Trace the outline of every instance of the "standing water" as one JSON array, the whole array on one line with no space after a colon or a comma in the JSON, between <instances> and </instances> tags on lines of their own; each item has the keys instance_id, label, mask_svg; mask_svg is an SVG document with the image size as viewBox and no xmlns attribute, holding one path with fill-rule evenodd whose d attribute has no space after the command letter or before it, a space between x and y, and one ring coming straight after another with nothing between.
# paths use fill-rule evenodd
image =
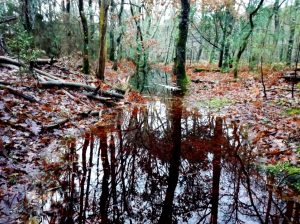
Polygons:
<instances>
[{"instance_id":1,"label":"standing water","mask_svg":"<svg viewBox=\"0 0 300 224\"><path fill-rule=\"evenodd\" d=\"M184 108L180 98L175 98L149 102L145 105L136 105L103 113L100 120L81 136L63 138L61 146L49 149L45 160L47 172L40 176L40 182L35 189L27 193L26 214L32 214L44 223L191 223L299 223L299 202L290 194L273 190L274 179L263 171L256 162L256 157L244 136L245 131L239 123L232 122L224 118L205 115L196 110ZM154 85L148 82L144 91L154 91L154 86L169 85L160 81Z\"/></svg>"}]
</instances>

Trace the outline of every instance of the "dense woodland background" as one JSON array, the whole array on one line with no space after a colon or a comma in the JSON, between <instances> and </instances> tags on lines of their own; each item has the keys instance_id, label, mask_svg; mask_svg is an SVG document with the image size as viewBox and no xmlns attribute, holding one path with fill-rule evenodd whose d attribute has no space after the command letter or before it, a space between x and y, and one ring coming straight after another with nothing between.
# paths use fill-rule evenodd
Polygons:
<instances>
[{"instance_id":1,"label":"dense woodland background","mask_svg":"<svg viewBox=\"0 0 300 224\"><path fill-rule=\"evenodd\" d=\"M0 5L0 51L2 55L6 53L17 56L24 61L43 56L58 58L65 56L80 56L84 60L81 66L84 73L96 73L98 78L104 79L105 58L114 62L113 66L116 71L121 60L126 59L135 63L137 72L146 72L150 64L162 63L167 64L172 63L176 57L176 52L183 33L179 25L183 21L188 22L188 33L186 47L186 63L206 62L219 67L226 72L232 68L237 78L239 66L247 67L251 70L257 69L262 63L276 69L281 69L287 66L295 66L300 44L299 34L300 30L300 0L277 0L269 1L261 0L239 1L229 0L225 1L211 0L194 1L148 0L104 0L100 1L88 0L1 0ZM187 12L188 18L184 20L184 12Z\"/></svg>"}]
</instances>

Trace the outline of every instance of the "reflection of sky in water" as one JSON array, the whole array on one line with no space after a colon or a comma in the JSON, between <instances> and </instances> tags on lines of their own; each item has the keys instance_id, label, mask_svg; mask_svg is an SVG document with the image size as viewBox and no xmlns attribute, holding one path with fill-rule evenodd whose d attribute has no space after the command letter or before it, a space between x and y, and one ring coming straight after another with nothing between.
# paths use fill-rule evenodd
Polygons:
<instances>
[{"instance_id":1,"label":"reflection of sky in water","mask_svg":"<svg viewBox=\"0 0 300 224\"><path fill-rule=\"evenodd\" d=\"M125 109L121 112L122 121L121 125L124 149L124 153L121 157L119 146L120 141L116 127L107 132L107 143L109 144L112 135L115 141L116 160L117 202L116 206L122 210L123 223L137 222L139 216L143 216L139 223L155 223L159 217L168 185L166 180L169 174L168 149L163 147L171 147L172 143L170 139L172 130L172 122L171 107L160 101L153 101L137 110L133 107ZM183 114L181 120L182 138L188 145L182 146L182 151L177 185L173 202L175 215L178 223L197 223L204 215L203 223L209 222L210 198L212 193L214 162L216 151L212 148L213 144L210 140L215 134L215 118L197 114L196 112L183 110ZM239 164L234 158L233 154L238 141L241 146L247 145L247 141L238 133L243 132L237 124L234 132L234 124L223 118L222 123L222 134L230 145L235 147L228 149L223 145L219 146L222 154L219 162L221 173L219 183L218 219L220 223L228 219L228 214L233 207L234 195L238 192L239 210L236 211L239 221L247 223L258 223L257 219L249 201L249 194L246 181ZM93 158L91 170L91 176L89 198L90 203L95 199L98 206L101 194L104 164L102 162L99 152L100 142L98 137L94 136ZM264 217L267 203L266 175L257 173L254 165L248 170L251 174L251 190L255 198L254 202L262 216ZM56 202L66 203L62 189L51 192L46 192L43 197L45 200L43 210L48 212ZM75 177L75 190L78 197L80 190L80 180L82 176L82 148L85 138L78 138L76 148L78 159L79 172L74 173ZM130 215L121 207L123 191L121 177L121 158L124 158L124 181L128 203L132 214ZM70 151L65 147L61 146L48 154L49 161L58 161L62 159L64 154ZM240 147L241 158L247 160L246 165L251 159L248 149ZM69 181L71 173L64 173L59 178L60 182ZM99 211L88 207L85 215L99 215ZM108 217L112 219L113 202L110 198L108 210ZM91 147L89 145L86 151L87 173ZM201 140L208 145L200 146L194 144L195 139ZM134 193L130 192L131 180L134 175ZM108 159L111 166L111 153L108 145ZM110 176L109 181L109 189L110 195L112 181ZM75 208L74 213L78 212L78 200ZM237 178L241 178L237 188ZM88 186L85 181L84 190ZM45 218L43 223L48 223ZM131 170L134 164L135 170ZM136 110L137 114L132 113ZM151 148L152 143L155 147ZM227 223L235 223L231 221Z\"/></svg>"}]
</instances>

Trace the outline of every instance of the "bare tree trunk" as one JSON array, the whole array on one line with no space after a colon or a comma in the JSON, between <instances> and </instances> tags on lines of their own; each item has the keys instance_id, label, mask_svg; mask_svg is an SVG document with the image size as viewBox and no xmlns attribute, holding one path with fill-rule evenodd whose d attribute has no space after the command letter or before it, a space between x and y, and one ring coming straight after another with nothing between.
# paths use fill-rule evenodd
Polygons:
<instances>
[{"instance_id":1,"label":"bare tree trunk","mask_svg":"<svg viewBox=\"0 0 300 224\"><path fill-rule=\"evenodd\" d=\"M118 25L121 30L120 31L118 36L116 40L116 55L113 66L113 69L116 70L118 69L118 62L121 58L121 42L123 34L122 21L122 17L124 9L124 0L121 0L120 13L119 11L118 18Z\"/></svg>"},{"instance_id":2,"label":"bare tree trunk","mask_svg":"<svg viewBox=\"0 0 300 224\"><path fill-rule=\"evenodd\" d=\"M82 69L83 73L88 74L89 74L89 59L88 46L89 42L88 27L87 21L86 17L84 13L84 9L83 0L79 0L78 4L81 21L82 25L84 38L83 49L83 67Z\"/></svg>"},{"instance_id":3,"label":"bare tree trunk","mask_svg":"<svg viewBox=\"0 0 300 224\"><path fill-rule=\"evenodd\" d=\"M104 130L100 130L101 148L101 157L103 168L102 190L102 192L100 198L100 207L101 223L108 223L108 208L110 195L109 190L110 167L108 157L108 153L107 136L107 132Z\"/></svg>"},{"instance_id":4,"label":"bare tree trunk","mask_svg":"<svg viewBox=\"0 0 300 224\"><path fill-rule=\"evenodd\" d=\"M288 66L290 66L292 62L292 56L294 43L295 37L296 25L297 13L300 2L299 0L295 0L295 2L294 9L291 10L295 10L293 14L294 14L294 18L293 16L290 27L290 33L288 42L288 46L286 58L286 62Z\"/></svg>"},{"instance_id":5,"label":"bare tree trunk","mask_svg":"<svg viewBox=\"0 0 300 224\"><path fill-rule=\"evenodd\" d=\"M279 4L279 0L275 0L274 6L273 11L274 9L274 38L273 43L275 48L276 47L278 42L279 32L279 10L280 6Z\"/></svg>"},{"instance_id":6,"label":"bare tree trunk","mask_svg":"<svg viewBox=\"0 0 300 224\"><path fill-rule=\"evenodd\" d=\"M179 27L179 34L178 39L176 45L176 55L174 61L174 67L173 69L175 74L177 78L177 85L179 85L183 91L184 90L186 89L187 79L185 68L186 58L186 44L188 35L189 19L190 5L189 0L181 0L181 8L182 6Z\"/></svg>"},{"instance_id":7,"label":"bare tree trunk","mask_svg":"<svg viewBox=\"0 0 300 224\"><path fill-rule=\"evenodd\" d=\"M181 128L182 108L182 103L181 98L177 100L172 102L172 112L173 110L172 119L172 142L173 144L172 149L172 153L171 157L168 178L168 185L164 202L161 215L159 219L158 224L172 224L173 202L176 188L179 176L180 163L181 151L181 138L182 132Z\"/></svg>"},{"instance_id":8,"label":"bare tree trunk","mask_svg":"<svg viewBox=\"0 0 300 224\"><path fill-rule=\"evenodd\" d=\"M211 218L210 223L213 224L217 224L218 218L219 199L220 193L220 186L221 166L221 161L222 145L216 141L215 142L214 153L214 157L212 162L213 168L213 180L212 187L211 206L212 206L211 211ZM222 129L222 125L223 123L222 118L218 117L216 119L216 123L214 133L214 139L218 140L221 139L221 138L223 134Z\"/></svg>"},{"instance_id":9,"label":"bare tree trunk","mask_svg":"<svg viewBox=\"0 0 300 224\"><path fill-rule=\"evenodd\" d=\"M242 41L241 45L240 45L237 53L235 58L234 65L234 78L237 79L238 77L238 67L241 57L247 46L248 40L252 33L254 28L253 18L257 13L258 11L261 7L264 1L265 0L260 0L259 4L257 6L250 14L249 18L250 28L249 30L243 38Z\"/></svg>"},{"instance_id":10,"label":"bare tree trunk","mask_svg":"<svg viewBox=\"0 0 300 224\"><path fill-rule=\"evenodd\" d=\"M32 26L30 18L30 0L24 0L22 7L23 9L24 22L24 26L25 30L27 30L29 32L33 31L32 30Z\"/></svg>"},{"instance_id":11,"label":"bare tree trunk","mask_svg":"<svg viewBox=\"0 0 300 224\"><path fill-rule=\"evenodd\" d=\"M172 28L169 40L169 42L167 50L166 57L164 63L166 65L168 63L170 51L172 41L173 37L173 33L174 31L175 25L173 25Z\"/></svg>"},{"instance_id":12,"label":"bare tree trunk","mask_svg":"<svg viewBox=\"0 0 300 224\"><path fill-rule=\"evenodd\" d=\"M82 150L82 177L80 181L80 208L78 220L79 224L84 223L85 223L85 218L84 201L84 189L86 178L87 171L86 164L86 152L89 144L90 138L89 134L86 134Z\"/></svg>"},{"instance_id":13,"label":"bare tree trunk","mask_svg":"<svg viewBox=\"0 0 300 224\"><path fill-rule=\"evenodd\" d=\"M109 38L110 42L109 51L109 60L111 61L115 61L115 39L114 35L115 29L115 23L114 18L115 8L116 6L114 0L111 0L111 2L110 7L111 5L110 12L110 22L111 26L110 27Z\"/></svg>"},{"instance_id":14,"label":"bare tree trunk","mask_svg":"<svg viewBox=\"0 0 300 224\"><path fill-rule=\"evenodd\" d=\"M100 35L99 40L100 38L99 55L98 66L98 70L96 75L98 79L103 80L104 80L105 67L106 53L105 55L106 47L106 39L107 21L107 15L109 4L109 0L103 0L101 1L100 10Z\"/></svg>"},{"instance_id":15,"label":"bare tree trunk","mask_svg":"<svg viewBox=\"0 0 300 224\"><path fill-rule=\"evenodd\" d=\"M70 11L70 0L66 0L66 11L69 15Z\"/></svg>"}]
</instances>

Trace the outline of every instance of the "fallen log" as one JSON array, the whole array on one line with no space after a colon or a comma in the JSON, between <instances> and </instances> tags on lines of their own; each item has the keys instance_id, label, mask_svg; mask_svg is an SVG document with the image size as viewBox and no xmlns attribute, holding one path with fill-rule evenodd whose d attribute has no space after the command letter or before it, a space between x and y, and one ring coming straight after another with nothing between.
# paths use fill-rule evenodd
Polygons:
<instances>
[{"instance_id":1,"label":"fallen log","mask_svg":"<svg viewBox=\"0 0 300 224\"><path fill-rule=\"evenodd\" d=\"M14 59L3 56L0 56L0 63L3 64L11 64L19 67L21 66L25 66L23 63L18 61Z\"/></svg>"},{"instance_id":2,"label":"fallen log","mask_svg":"<svg viewBox=\"0 0 300 224\"><path fill-rule=\"evenodd\" d=\"M59 122L52 123L48 125L43 125L42 128L43 131L47 131L57 128L62 125L68 122L69 121L71 120L69 118L65 118L58 121Z\"/></svg>"},{"instance_id":3,"label":"fallen log","mask_svg":"<svg viewBox=\"0 0 300 224\"><path fill-rule=\"evenodd\" d=\"M5 67L13 70L17 70L21 67L19 66L18 66L11 64L4 63L0 63L0 67Z\"/></svg>"},{"instance_id":4,"label":"fallen log","mask_svg":"<svg viewBox=\"0 0 300 224\"><path fill-rule=\"evenodd\" d=\"M300 80L300 72L296 71L297 72L293 71L287 71L283 76L284 79L288 81L299 82Z\"/></svg>"},{"instance_id":5,"label":"fallen log","mask_svg":"<svg viewBox=\"0 0 300 224\"><path fill-rule=\"evenodd\" d=\"M1 81L0 79L0 84L5 85L11 85L11 83L5 81Z\"/></svg>"},{"instance_id":6,"label":"fallen log","mask_svg":"<svg viewBox=\"0 0 300 224\"><path fill-rule=\"evenodd\" d=\"M60 78L50 74L41 70L34 68L33 70L37 73L47 77L53 80L60 81L64 82L66 80L60 79Z\"/></svg>"},{"instance_id":7,"label":"fallen log","mask_svg":"<svg viewBox=\"0 0 300 224\"><path fill-rule=\"evenodd\" d=\"M59 61L56 59L51 58L49 59L38 59L30 61L31 64L34 65L45 65L49 64L52 65L57 62Z\"/></svg>"},{"instance_id":8,"label":"fallen log","mask_svg":"<svg viewBox=\"0 0 300 224\"><path fill-rule=\"evenodd\" d=\"M25 66L26 65L22 62L15 59L3 56L0 56L0 63L3 63L12 64L19 67L21 66ZM35 60L30 61L30 64L34 66L37 65L53 64L54 63L58 61L55 59L37 59Z\"/></svg>"},{"instance_id":9,"label":"fallen log","mask_svg":"<svg viewBox=\"0 0 300 224\"><path fill-rule=\"evenodd\" d=\"M300 90L294 89L295 90L284 88L274 87L266 91L277 91L275 90L289 91L300 92Z\"/></svg>"},{"instance_id":10,"label":"fallen log","mask_svg":"<svg viewBox=\"0 0 300 224\"><path fill-rule=\"evenodd\" d=\"M125 95L115 92L109 91L97 90L97 87L95 87L83 84L82 83L66 82L64 80L36 68L32 69L37 73L47 77L53 79L53 82L52 80L40 83L42 87L58 87L77 88L82 88L86 89L90 91L97 91L99 95L103 96L112 97L118 99L123 99ZM3 56L0 56L0 64L2 63L7 64L11 64L20 67L26 65L22 62L20 62L14 59Z\"/></svg>"},{"instance_id":11,"label":"fallen log","mask_svg":"<svg viewBox=\"0 0 300 224\"><path fill-rule=\"evenodd\" d=\"M194 68L193 72L195 73L200 72L219 72L222 70L218 69L214 69L200 68Z\"/></svg>"},{"instance_id":12,"label":"fallen log","mask_svg":"<svg viewBox=\"0 0 300 224\"><path fill-rule=\"evenodd\" d=\"M195 80L191 80L191 82L198 83L206 83L215 84L215 82L213 81L203 80L197 79Z\"/></svg>"},{"instance_id":13,"label":"fallen log","mask_svg":"<svg viewBox=\"0 0 300 224\"><path fill-rule=\"evenodd\" d=\"M98 101L104 104L109 107L112 107L118 105L114 102L113 102L111 98L98 96L92 93L82 93L86 96L91 99L97 100Z\"/></svg>"},{"instance_id":14,"label":"fallen log","mask_svg":"<svg viewBox=\"0 0 300 224\"><path fill-rule=\"evenodd\" d=\"M83 84L83 83L66 82L58 81L49 81L45 82L40 82L40 85L45 88L54 87L59 87L76 88L82 88L91 91L95 91L97 87L95 87ZM116 93L113 92L100 90L98 93L102 96L106 96L115 98L119 99L123 99L124 97L123 95Z\"/></svg>"},{"instance_id":15,"label":"fallen log","mask_svg":"<svg viewBox=\"0 0 300 224\"><path fill-rule=\"evenodd\" d=\"M25 99L33 103L38 103L38 101L32 96L22 93L18 90L11 88L11 87L0 84L0 89L5 89L9 91L11 93L15 95Z\"/></svg>"}]
</instances>

